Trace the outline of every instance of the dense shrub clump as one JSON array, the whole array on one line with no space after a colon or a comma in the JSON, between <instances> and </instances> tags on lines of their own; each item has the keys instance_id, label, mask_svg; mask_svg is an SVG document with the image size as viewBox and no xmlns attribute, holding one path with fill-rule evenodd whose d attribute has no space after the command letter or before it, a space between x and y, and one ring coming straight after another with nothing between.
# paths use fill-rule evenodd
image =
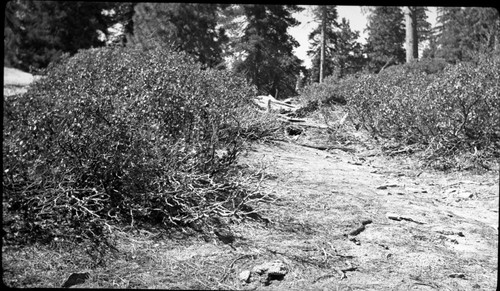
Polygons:
<instances>
[{"instance_id":1,"label":"dense shrub clump","mask_svg":"<svg viewBox=\"0 0 500 291\"><path fill-rule=\"evenodd\" d=\"M479 160L500 157L500 89L500 58L496 56L483 56L472 62L462 63L452 66L439 61L424 61L391 67L374 76L370 74L347 77L334 86L341 96L345 96L350 114L358 124L368 129L372 134L392 140L402 148L410 145L424 153L423 157L430 163L440 164L444 168L448 168L457 162L449 159L457 154L474 153L472 158ZM446 165L441 160L448 160Z\"/></svg>"},{"instance_id":2,"label":"dense shrub clump","mask_svg":"<svg viewBox=\"0 0 500 291\"><path fill-rule=\"evenodd\" d=\"M99 240L114 225L132 225L143 222L165 225L189 225L202 222L207 215L235 215L242 209L251 193L239 186L236 180L227 174L230 166L235 160L240 150L242 133L249 131L239 125L242 113L256 93L245 81L226 72L202 68L185 54L158 50L146 52L127 48L104 48L83 51L54 65L48 70L45 78L34 84L26 94L5 98L4 111L3 178L4 208L15 218L4 223L7 238L25 241L29 239L51 240L56 238Z\"/></svg>"}]
</instances>

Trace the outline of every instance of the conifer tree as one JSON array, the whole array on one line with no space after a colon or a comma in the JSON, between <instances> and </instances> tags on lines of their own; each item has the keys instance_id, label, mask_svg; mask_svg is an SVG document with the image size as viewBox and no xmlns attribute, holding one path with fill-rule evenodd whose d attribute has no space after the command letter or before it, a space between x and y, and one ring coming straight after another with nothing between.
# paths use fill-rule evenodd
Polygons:
<instances>
[{"instance_id":1,"label":"conifer tree","mask_svg":"<svg viewBox=\"0 0 500 291\"><path fill-rule=\"evenodd\" d=\"M349 74L352 74L361 71L363 66L364 66L365 60L363 53L361 44L357 41L359 37L359 31L352 31L349 21L344 18L340 21L336 40L334 53L332 57L334 66L337 73L337 77L341 78Z\"/></svg>"},{"instance_id":2,"label":"conifer tree","mask_svg":"<svg viewBox=\"0 0 500 291\"><path fill-rule=\"evenodd\" d=\"M404 22L403 21L404 16L401 10L401 8L392 6L391 7L381 6L374 8L368 19L369 20L367 28L368 34L367 44L365 46L365 50L368 56L368 68L370 71L377 72L389 65L405 63L405 51L403 47L405 38Z\"/></svg>"},{"instance_id":3,"label":"conifer tree","mask_svg":"<svg viewBox=\"0 0 500 291\"><path fill-rule=\"evenodd\" d=\"M432 51L425 52L444 59L452 64L464 60L471 60L479 52L487 53L489 52L498 51L498 40L500 36L499 30L500 26L500 19L498 11L493 8L467 7L463 8L457 7L443 7L438 9L438 15L435 39L436 44Z\"/></svg>"},{"instance_id":4,"label":"conifer tree","mask_svg":"<svg viewBox=\"0 0 500 291\"><path fill-rule=\"evenodd\" d=\"M168 46L175 50L182 50L192 55L202 63L212 68L222 62L221 49L222 43L227 40L223 29L217 27L219 5L213 4L179 3L138 3L135 7L135 11L133 19L133 36L129 37L128 42L132 45L138 46L147 49L157 46L164 47Z\"/></svg>"},{"instance_id":5,"label":"conifer tree","mask_svg":"<svg viewBox=\"0 0 500 291\"><path fill-rule=\"evenodd\" d=\"M311 77L313 82L322 82L323 78L332 74L334 70L333 60L333 56L335 49L335 45L338 36L336 30L339 26L337 22L338 14L336 6L330 5L316 6L312 9L313 19L318 25L313 29L309 35L310 48L307 53L312 59Z\"/></svg>"},{"instance_id":6,"label":"conifer tree","mask_svg":"<svg viewBox=\"0 0 500 291\"><path fill-rule=\"evenodd\" d=\"M298 46L298 42L288 33L287 29L298 24L297 20L292 17L292 13L300 11L302 9L294 5L241 5L241 12L245 22L241 37L233 39L234 55L239 56L233 65L235 72L244 76L253 84L256 86L261 94L270 94L276 97L285 97L294 95L296 80L301 68L301 60L296 57L293 53L293 49Z\"/></svg>"},{"instance_id":7,"label":"conifer tree","mask_svg":"<svg viewBox=\"0 0 500 291\"><path fill-rule=\"evenodd\" d=\"M109 15L103 14L103 10L110 9L113 3L97 2L45 1L16 0L7 4L4 34L4 45L7 44L12 53L4 55L4 62L28 72L32 68L37 69L46 67L51 61L55 60L63 53L75 54L79 49L101 46L105 45L107 30L112 21Z\"/></svg>"}]
</instances>

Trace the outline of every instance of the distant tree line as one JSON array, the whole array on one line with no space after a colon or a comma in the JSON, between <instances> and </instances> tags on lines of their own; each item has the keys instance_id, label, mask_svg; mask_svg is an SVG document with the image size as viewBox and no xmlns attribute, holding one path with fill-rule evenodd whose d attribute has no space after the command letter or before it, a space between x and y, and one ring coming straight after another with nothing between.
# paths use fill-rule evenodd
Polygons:
<instances>
[{"instance_id":1,"label":"distant tree line","mask_svg":"<svg viewBox=\"0 0 500 291\"><path fill-rule=\"evenodd\" d=\"M260 93L283 97L296 94L296 84L318 82L327 76L341 77L362 71L377 72L387 66L405 62L405 19L402 7L373 7L369 9L366 44L358 43L359 32L351 30L349 21L344 18L339 21L336 6L310 6L314 22L318 24L309 35L310 45L308 54L312 59L312 67L308 71L292 51L300 45L288 32L288 28L300 24L292 15L304 9L295 5L206 4L190 3L82 2L14 0L6 3L4 33L4 65L32 71L46 67L65 53L74 54L80 49L115 45L133 47L146 50L157 47L186 51L206 67L230 69L244 76L257 87ZM441 58L451 63L472 58L478 52L498 51L499 21L498 11L493 8L457 8L453 7L439 8L438 25L433 29L427 19L425 7L413 7L417 26L418 44L428 43L421 57ZM305 80L299 79L299 75L306 76Z\"/></svg>"},{"instance_id":2,"label":"distant tree line","mask_svg":"<svg viewBox=\"0 0 500 291\"><path fill-rule=\"evenodd\" d=\"M385 6L371 7L367 9L368 24L365 30L368 36L364 45L358 42L359 31L352 31L348 21L343 19L339 22L336 6L326 5L311 8L313 19L318 25L309 35L310 47L308 54L312 59L312 68L308 71L309 82L318 82L324 77L332 75L341 79L345 75L363 71L376 73L388 66L406 63L406 56L405 42L407 38L405 30L407 24L405 20L403 7L391 6ZM420 58L438 58L450 63L469 60L480 52L498 52L499 28L500 19L498 11L494 8L464 7L441 7L437 9L438 14L437 25L433 29L427 19L427 7L406 7L411 13L415 22L416 30L413 35L415 44L414 48L423 48ZM324 62L321 61L322 47L324 47ZM418 56L418 50L414 54Z\"/></svg>"},{"instance_id":3,"label":"distant tree line","mask_svg":"<svg viewBox=\"0 0 500 291\"><path fill-rule=\"evenodd\" d=\"M438 16L436 27L432 28L426 17L427 7L408 7L411 12L415 13L416 25L416 40L419 47L423 47L422 58L439 58L451 63L470 60L476 55L481 52L485 53L498 52L498 47L500 18L498 12L495 8L465 7L437 7ZM366 30L368 34L367 42L364 48L367 58L366 69L371 72L377 72L387 65L405 63L405 49L403 45L405 41L405 25L402 7L374 7L368 17L368 24Z\"/></svg>"},{"instance_id":4,"label":"distant tree line","mask_svg":"<svg viewBox=\"0 0 500 291\"><path fill-rule=\"evenodd\" d=\"M235 73L243 75L256 86L261 94L288 96L295 94L295 83L300 71L305 69L302 65L302 61L293 54L293 49L299 45L288 32L288 28L299 23L291 14L302 9L294 5L247 5L176 3L89 2L34 1L23 0L15 0L7 3L4 34L4 44L5 48L4 65L31 71L44 68L65 53L74 54L80 49L113 45L127 46L147 50L158 46L174 50L184 50L207 67L232 69ZM115 33L109 32L111 27L115 27Z\"/></svg>"}]
</instances>

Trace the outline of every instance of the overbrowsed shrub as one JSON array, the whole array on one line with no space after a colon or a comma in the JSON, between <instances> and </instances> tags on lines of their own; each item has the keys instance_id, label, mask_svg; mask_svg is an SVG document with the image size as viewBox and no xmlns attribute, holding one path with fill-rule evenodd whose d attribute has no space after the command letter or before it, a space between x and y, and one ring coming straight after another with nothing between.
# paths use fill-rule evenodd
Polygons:
<instances>
[{"instance_id":1,"label":"overbrowsed shrub","mask_svg":"<svg viewBox=\"0 0 500 291\"><path fill-rule=\"evenodd\" d=\"M256 93L245 81L225 71L203 69L185 54L158 50L146 52L127 48L102 48L83 51L52 66L47 72L46 77L37 83L24 95L6 98L4 108L3 180L4 204L15 219L3 225L9 239L25 240L33 239L49 241L54 238L101 240L113 225L136 225L143 222L168 226L197 224L209 215L235 215L243 207L249 195L227 171L236 158L241 146L241 113Z\"/></svg>"}]
</instances>

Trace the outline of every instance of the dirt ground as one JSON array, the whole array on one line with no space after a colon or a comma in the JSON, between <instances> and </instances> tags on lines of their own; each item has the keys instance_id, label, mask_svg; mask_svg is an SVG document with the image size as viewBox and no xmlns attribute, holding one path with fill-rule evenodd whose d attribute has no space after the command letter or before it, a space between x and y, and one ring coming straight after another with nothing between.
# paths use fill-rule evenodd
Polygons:
<instances>
[{"instance_id":1,"label":"dirt ground","mask_svg":"<svg viewBox=\"0 0 500 291\"><path fill-rule=\"evenodd\" d=\"M52 248L37 246L18 248L3 247L2 264L4 285L15 287L60 287L70 273L88 271L90 278L77 288L148 288L193 290L208 289L247 290L496 290L498 274L499 169L478 175L470 172L448 173L419 169L415 160L404 157L391 158L381 155L378 147L372 144L360 133L356 133L360 142L345 142L342 149L320 150L299 145L297 138L262 144L252 144L247 152L240 157L239 166L251 172L266 167L260 190L269 197L258 205L261 215L269 220L267 224L250 220L229 224L237 239L229 245L212 238L188 235L166 235L160 232L143 230L132 233L117 233L118 252L104 264L97 266L82 257ZM242 275L263 263L279 261L281 275L258 281L254 271L249 278Z\"/></svg>"},{"instance_id":2,"label":"dirt ground","mask_svg":"<svg viewBox=\"0 0 500 291\"><path fill-rule=\"evenodd\" d=\"M256 145L246 158L249 163L259 161L269 163L271 175L277 178L266 182L264 187L277 198L277 202L267 207L268 216L274 218L275 225L288 225L288 232L264 231L253 239L256 243L276 252L276 256L286 261L291 269L290 276L275 285L276 289L343 290L495 290L497 286L498 264L498 218L499 198L498 173L476 175L459 173L455 174L417 170L410 159L391 159L375 155L374 149L359 149L355 154L339 150L327 152L283 142L279 142L274 145ZM323 257L322 264L310 265L294 262L293 257L309 257ZM363 228L358 232L362 221L372 221ZM355 235L349 235L352 230Z\"/></svg>"}]
</instances>

